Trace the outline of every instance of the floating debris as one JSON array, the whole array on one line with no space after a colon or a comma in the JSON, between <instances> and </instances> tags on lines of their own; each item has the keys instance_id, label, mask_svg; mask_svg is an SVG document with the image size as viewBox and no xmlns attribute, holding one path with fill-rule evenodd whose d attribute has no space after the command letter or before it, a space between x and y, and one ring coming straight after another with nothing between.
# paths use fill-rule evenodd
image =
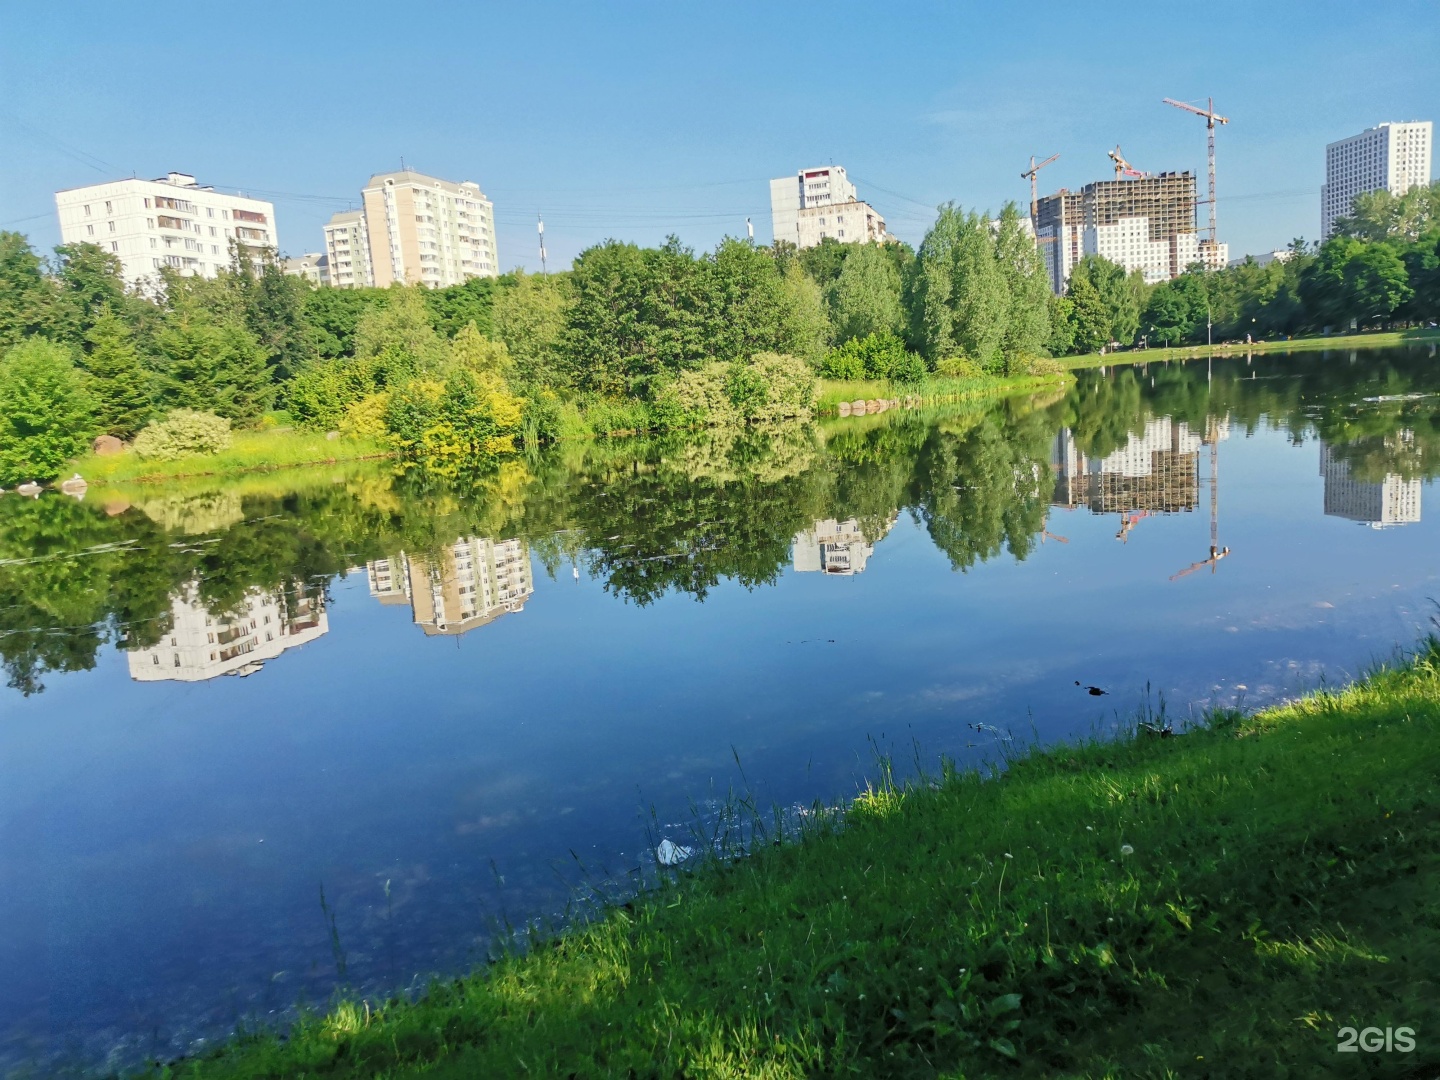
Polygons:
<instances>
[{"instance_id":1,"label":"floating debris","mask_svg":"<svg viewBox=\"0 0 1440 1080\"><path fill-rule=\"evenodd\" d=\"M675 866L692 857L695 851L691 848L676 844L667 838L661 841L656 850L657 861L663 866L670 867Z\"/></svg>"}]
</instances>

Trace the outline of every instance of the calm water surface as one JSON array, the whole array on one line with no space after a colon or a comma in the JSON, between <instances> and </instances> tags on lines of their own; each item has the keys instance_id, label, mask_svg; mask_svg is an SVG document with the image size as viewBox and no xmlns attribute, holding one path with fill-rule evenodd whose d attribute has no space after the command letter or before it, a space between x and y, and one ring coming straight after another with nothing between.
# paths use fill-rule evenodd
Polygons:
<instances>
[{"instance_id":1,"label":"calm water surface","mask_svg":"<svg viewBox=\"0 0 1440 1080\"><path fill-rule=\"evenodd\" d=\"M253 1019L283 1020L298 1001L324 1002L338 985L378 993L482 961L496 925L559 917L581 884L623 890L654 864L653 843L705 820L732 787L782 807L846 797L872 768L875 744L907 759L994 760L1005 734L1050 742L1118 728L1161 701L1178 724L1213 703L1258 704L1356 674L1427 630L1439 592L1440 362L1429 349L1232 360L1087 373L1072 391L993 405L831 420L809 429L570 446L472 481L440 483L364 469L285 474L207 489L0 502L0 833L0 1070L128 1063L185 1051ZM1074 681L1110 690L1091 698Z\"/></svg>"}]
</instances>

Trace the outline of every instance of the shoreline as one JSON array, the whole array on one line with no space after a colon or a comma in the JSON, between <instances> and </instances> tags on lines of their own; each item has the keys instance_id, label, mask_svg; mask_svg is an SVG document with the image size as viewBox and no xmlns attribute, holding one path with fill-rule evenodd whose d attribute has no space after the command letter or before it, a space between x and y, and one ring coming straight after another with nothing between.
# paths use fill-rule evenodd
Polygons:
<instances>
[{"instance_id":1,"label":"shoreline","mask_svg":"<svg viewBox=\"0 0 1440 1080\"><path fill-rule=\"evenodd\" d=\"M243 1034L209 1055L172 1063L163 1077L571 1075L796 1075L832 1074L1189 1075L1205 1060L1315 1076L1333 1069L1339 1028L1412 1027L1421 1052L1391 1061L1397 1067L1435 1061L1440 1009L1427 987L1440 953L1440 811L1432 762L1440 755L1440 640L1434 639L1344 689L1323 688L1252 714L1223 709L1172 735L1163 715L1148 715L1118 739L1031 749L984 773L943 766L940 774L897 783L887 760L850 804L816 814L784 842L755 844L746 858L718 857L663 876L658 888L469 976L434 984L419 1001L337 1001L327 1014L304 1017L286 1036Z\"/></svg>"},{"instance_id":2,"label":"shoreline","mask_svg":"<svg viewBox=\"0 0 1440 1080\"><path fill-rule=\"evenodd\" d=\"M1434 330L1388 331L1323 337L1311 336L1282 340L1257 341L1247 345L1243 343L1159 347L1137 350L1133 348L1121 350L1104 355L1088 354L1057 358L1057 362L1072 371L1098 367L1129 365L1172 360L1184 360L1239 356L1255 354L1393 347L1408 344L1440 344L1440 329Z\"/></svg>"}]
</instances>

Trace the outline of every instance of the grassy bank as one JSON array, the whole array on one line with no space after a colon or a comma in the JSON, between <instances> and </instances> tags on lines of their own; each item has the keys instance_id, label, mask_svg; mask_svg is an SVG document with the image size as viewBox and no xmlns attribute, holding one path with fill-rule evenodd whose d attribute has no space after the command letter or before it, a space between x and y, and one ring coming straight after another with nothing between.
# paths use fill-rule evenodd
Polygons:
<instances>
[{"instance_id":1,"label":"grassy bank","mask_svg":"<svg viewBox=\"0 0 1440 1080\"><path fill-rule=\"evenodd\" d=\"M1006 377L985 375L973 378L953 378L931 377L917 383L904 384L883 380L819 380L817 409L821 414L835 413L841 403L864 399L919 398L921 405L981 399L1013 393L1030 392L1062 386L1071 380L1064 373L1055 375Z\"/></svg>"},{"instance_id":2,"label":"grassy bank","mask_svg":"<svg viewBox=\"0 0 1440 1080\"><path fill-rule=\"evenodd\" d=\"M948 771L939 781L899 787L882 781L850 806L843 829L821 823L799 840L732 863L713 862L595 923L468 979L435 986L421 1003L346 1003L297 1027L287 1041L255 1036L164 1072L170 1077L621 1076L1320 1076L1378 1068L1413 1076L1440 1060L1440 1006L1431 983L1440 958L1440 644L1432 642L1416 656L1341 692L1323 692L1252 716L1218 713L1207 728L1171 738L1150 734L1023 756L998 778ZM1414 1027L1414 1052L1336 1054L1340 1027Z\"/></svg>"},{"instance_id":3,"label":"grassy bank","mask_svg":"<svg viewBox=\"0 0 1440 1080\"><path fill-rule=\"evenodd\" d=\"M1089 354L1059 358L1059 363L1072 370L1111 365L1171 360L1281 352L1387 347L1416 343L1440 343L1440 330L1408 330L1294 338L1288 340L1258 341L1249 345L1241 344L1127 350L1105 355Z\"/></svg>"},{"instance_id":4,"label":"grassy bank","mask_svg":"<svg viewBox=\"0 0 1440 1080\"><path fill-rule=\"evenodd\" d=\"M283 429L235 432L231 447L222 453L187 457L171 461L145 461L130 451L108 456L86 455L67 467L72 472L78 472L93 486L149 483L179 479L271 470L298 466L352 461L389 456L390 450L377 442L361 439L327 440L324 434Z\"/></svg>"}]
</instances>

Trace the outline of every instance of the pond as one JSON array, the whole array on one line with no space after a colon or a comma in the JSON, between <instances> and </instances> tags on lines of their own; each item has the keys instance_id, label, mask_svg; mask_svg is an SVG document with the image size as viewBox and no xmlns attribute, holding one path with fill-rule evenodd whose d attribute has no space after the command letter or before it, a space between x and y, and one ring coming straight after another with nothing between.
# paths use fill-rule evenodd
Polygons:
<instances>
[{"instance_id":1,"label":"pond","mask_svg":"<svg viewBox=\"0 0 1440 1080\"><path fill-rule=\"evenodd\" d=\"M0 1071L131 1064L195 1049L247 1022L283 1022L300 1002L323 1004L339 986L376 995L479 964L502 928L557 921L589 896L623 894L652 870L661 838L687 843L733 792L783 809L848 798L888 753L902 766L993 762L1020 745L1115 733L1144 713L1182 727L1214 704L1254 706L1359 674L1430 629L1440 578L1433 478L1440 473L1440 363L1431 347L1169 363L1083 373L1071 390L992 403L829 419L808 427L564 445L462 481L397 475L372 464L64 497L0 498L0 881Z\"/></svg>"}]
</instances>

